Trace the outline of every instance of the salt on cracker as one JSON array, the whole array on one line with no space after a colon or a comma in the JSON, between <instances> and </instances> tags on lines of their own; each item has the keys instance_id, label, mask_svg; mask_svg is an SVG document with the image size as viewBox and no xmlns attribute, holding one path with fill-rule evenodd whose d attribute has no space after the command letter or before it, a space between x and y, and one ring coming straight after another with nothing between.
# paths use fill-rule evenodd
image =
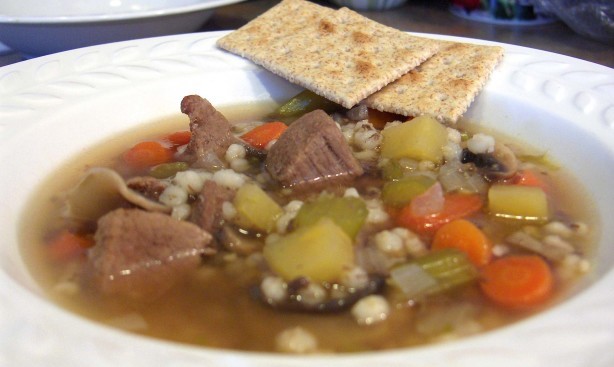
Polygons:
<instances>
[{"instance_id":1,"label":"salt on cracker","mask_svg":"<svg viewBox=\"0 0 614 367\"><path fill-rule=\"evenodd\" d=\"M441 42L411 35L375 22L347 8L335 10L302 0L285 0L239 29L221 38L217 44L221 48L245 57L292 82L312 91L347 108L351 108L365 98L405 74L441 49Z\"/></svg>"},{"instance_id":2,"label":"salt on cracker","mask_svg":"<svg viewBox=\"0 0 614 367\"><path fill-rule=\"evenodd\" d=\"M366 99L367 106L381 111L391 112L408 116L430 115L445 123L454 123L465 113L490 76L493 70L503 56L503 48L496 46L489 46L473 44L447 42L448 46L436 54L421 65L402 77Z\"/></svg>"}]
</instances>

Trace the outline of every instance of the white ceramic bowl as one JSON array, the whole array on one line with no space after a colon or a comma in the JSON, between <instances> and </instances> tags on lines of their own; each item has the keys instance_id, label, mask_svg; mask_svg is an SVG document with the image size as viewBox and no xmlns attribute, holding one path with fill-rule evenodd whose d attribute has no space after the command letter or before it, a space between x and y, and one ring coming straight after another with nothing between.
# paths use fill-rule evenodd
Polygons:
<instances>
[{"instance_id":1,"label":"white ceramic bowl","mask_svg":"<svg viewBox=\"0 0 614 367\"><path fill-rule=\"evenodd\" d=\"M245 0L85 0L81 1L67 0L44 1L34 0L2 0L0 4L0 41L12 48L23 53L27 56L38 56L81 47L125 40L192 32L198 30L213 14L214 8Z\"/></svg>"},{"instance_id":2,"label":"white ceramic bowl","mask_svg":"<svg viewBox=\"0 0 614 367\"><path fill-rule=\"evenodd\" d=\"M448 343L394 351L330 356L324 355L300 357L198 348L145 338L103 326L70 313L50 303L29 274L18 246L17 233L18 222L25 214L26 202L41 182L68 159L76 156L86 148L121 132L168 115L178 115L180 99L185 95L196 93L209 99L215 105L271 99L281 100L297 92L298 88L245 60L214 48L219 32L163 37L96 46L43 57L0 68L0 170L1 174L0 217L0 365L13 367L64 366L154 366L309 367L322 366L369 367L373 366L488 367L528 366L533 367L610 367L614 364L614 226L606 225L614 216L614 73L609 68L567 57L506 44L506 57L468 112L468 117L487 127L493 127L546 150L581 178L596 205L595 209L604 222L594 273L574 296L536 316L494 331ZM478 41L441 36L447 40Z\"/></svg>"}]
</instances>

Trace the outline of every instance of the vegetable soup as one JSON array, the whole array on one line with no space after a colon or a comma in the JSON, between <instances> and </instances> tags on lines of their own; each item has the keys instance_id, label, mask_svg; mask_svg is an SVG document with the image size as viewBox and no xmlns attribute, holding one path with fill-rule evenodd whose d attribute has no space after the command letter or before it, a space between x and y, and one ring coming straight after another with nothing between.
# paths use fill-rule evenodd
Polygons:
<instances>
[{"instance_id":1,"label":"vegetable soup","mask_svg":"<svg viewBox=\"0 0 614 367\"><path fill-rule=\"evenodd\" d=\"M544 152L464 122L450 127L424 116L411 119L358 106L348 110L304 93L282 105L237 106L219 111L204 98L188 95L180 102L183 114L115 138L74 159L42 186L22 221L21 246L34 276L54 301L85 317L145 336L214 348L291 353L342 353L402 348L454 339L487 331L535 314L567 297L591 270L590 257L597 227L582 187Z\"/></svg>"}]
</instances>

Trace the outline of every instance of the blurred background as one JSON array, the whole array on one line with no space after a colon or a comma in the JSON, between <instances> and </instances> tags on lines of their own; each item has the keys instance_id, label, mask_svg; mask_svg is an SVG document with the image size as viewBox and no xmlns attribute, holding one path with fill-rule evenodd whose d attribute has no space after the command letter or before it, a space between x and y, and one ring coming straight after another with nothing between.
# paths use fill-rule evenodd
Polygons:
<instances>
[{"instance_id":1,"label":"blurred background","mask_svg":"<svg viewBox=\"0 0 614 367\"><path fill-rule=\"evenodd\" d=\"M614 68L614 0L333 0L313 0L319 4L335 8L347 6L380 23L405 31L466 37L508 43L563 54L608 66ZM183 33L236 29L276 4L279 0L90 0L86 1L60 0L53 2L53 6L37 0L1 0L0 5L0 66L29 58L83 46L124 40Z\"/></svg>"}]
</instances>

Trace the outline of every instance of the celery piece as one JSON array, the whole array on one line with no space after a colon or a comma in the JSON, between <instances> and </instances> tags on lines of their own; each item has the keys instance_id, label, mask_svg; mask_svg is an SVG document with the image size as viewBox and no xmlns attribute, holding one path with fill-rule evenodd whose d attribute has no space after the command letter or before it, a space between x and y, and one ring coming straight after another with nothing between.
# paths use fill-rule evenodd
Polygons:
<instances>
[{"instance_id":1,"label":"celery piece","mask_svg":"<svg viewBox=\"0 0 614 367\"><path fill-rule=\"evenodd\" d=\"M381 175L384 180L396 180L402 178L404 175L404 171L398 160L394 159L388 159L385 164L381 166Z\"/></svg>"},{"instance_id":2,"label":"celery piece","mask_svg":"<svg viewBox=\"0 0 614 367\"><path fill-rule=\"evenodd\" d=\"M299 277L307 277L315 281L330 282L338 280L344 270L353 266L354 262L354 250L352 241L342 229L329 218L320 218L317 222L301 227L277 240L266 243L263 249L263 255L271 269L287 281L290 281Z\"/></svg>"},{"instance_id":3,"label":"celery piece","mask_svg":"<svg viewBox=\"0 0 614 367\"><path fill-rule=\"evenodd\" d=\"M362 199L354 197L319 196L316 200L304 203L294 220L294 225L300 228L317 222L320 218L325 217L332 219L339 227L343 229L348 236L353 239L363 225L368 214L368 210L365 203Z\"/></svg>"},{"instance_id":4,"label":"celery piece","mask_svg":"<svg viewBox=\"0 0 614 367\"><path fill-rule=\"evenodd\" d=\"M172 162L170 163L166 163L160 164L155 166L150 170L149 175L155 178L161 179L170 177L175 175L176 173L187 170L189 167L188 163L184 162Z\"/></svg>"},{"instance_id":5,"label":"celery piece","mask_svg":"<svg viewBox=\"0 0 614 367\"><path fill-rule=\"evenodd\" d=\"M255 184L249 183L243 185L236 193L233 203L237 212L237 216L236 220L238 225L247 229L251 229L263 232L271 232L274 228L278 217L283 213L283 209L265 192Z\"/></svg>"},{"instance_id":6,"label":"celery piece","mask_svg":"<svg viewBox=\"0 0 614 367\"><path fill-rule=\"evenodd\" d=\"M407 204L415 197L423 193L436 182L434 179L423 175L415 175L413 176L405 177L395 181L390 181L385 183L382 189L382 200L387 205L399 207Z\"/></svg>"},{"instance_id":7,"label":"celery piece","mask_svg":"<svg viewBox=\"0 0 614 367\"><path fill-rule=\"evenodd\" d=\"M510 219L529 221L543 222L549 219L549 206L546 193L541 188L528 186L500 184L496 184L491 186L488 192L488 208L490 213L495 216Z\"/></svg>"},{"instance_id":8,"label":"celery piece","mask_svg":"<svg viewBox=\"0 0 614 367\"><path fill-rule=\"evenodd\" d=\"M542 166L553 171L559 170L560 166L555 162L551 158L551 157L544 153L540 155L521 155L517 158L522 162L526 162L531 163Z\"/></svg>"},{"instance_id":9,"label":"celery piece","mask_svg":"<svg viewBox=\"0 0 614 367\"><path fill-rule=\"evenodd\" d=\"M321 109L329 113L341 108L341 106L321 96L320 96L309 90L304 90L280 106L273 114L273 116L283 118L291 117L300 115L319 109Z\"/></svg>"},{"instance_id":10,"label":"celery piece","mask_svg":"<svg viewBox=\"0 0 614 367\"><path fill-rule=\"evenodd\" d=\"M478 273L476 268L471 262L465 253L457 249L449 248L433 252L425 256L416 259L415 262L438 281L438 286L428 293L436 293L450 289L470 282L477 278Z\"/></svg>"},{"instance_id":11,"label":"celery piece","mask_svg":"<svg viewBox=\"0 0 614 367\"><path fill-rule=\"evenodd\" d=\"M386 159L380 168L381 170L381 177L385 180L389 181L393 180L397 180L407 176L414 175L417 170L419 166L419 162L415 160L406 158L399 159Z\"/></svg>"},{"instance_id":12,"label":"celery piece","mask_svg":"<svg viewBox=\"0 0 614 367\"><path fill-rule=\"evenodd\" d=\"M402 290L407 297L414 298L440 293L450 290L469 283L477 279L478 273L477 269L470 261L464 252L453 248L449 248L434 252L416 259L411 262L398 266L391 271L391 278L394 284Z\"/></svg>"}]
</instances>

